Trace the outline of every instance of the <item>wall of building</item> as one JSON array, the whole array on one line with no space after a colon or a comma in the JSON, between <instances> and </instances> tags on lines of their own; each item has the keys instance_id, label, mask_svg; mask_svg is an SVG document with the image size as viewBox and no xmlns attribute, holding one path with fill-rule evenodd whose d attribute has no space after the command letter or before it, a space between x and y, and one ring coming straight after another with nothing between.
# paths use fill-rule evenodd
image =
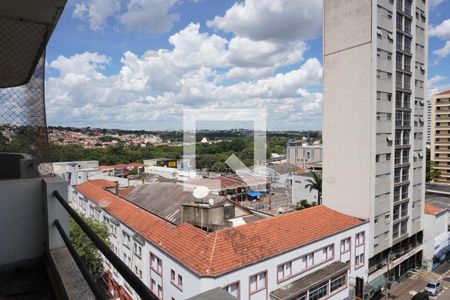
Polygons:
<instances>
[{"instance_id":1,"label":"wall of building","mask_svg":"<svg viewBox=\"0 0 450 300\"><path fill-rule=\"evenodd\" d=\"M267 299L270 292L288 284L328 265L335 261L349 262L350 268L348 275L350 284L354 284L356 276L362 277L367 281L368 271L368 257L367 253L368 227L367 222L361 225L325 238L321 240L236 270L216 277L201 277L189 270L175 258L168 255L157 246L146 240L142 247L140 258L134 250L136 241L133 239L134 231L126 225L120 222L114 225L114 217L96 206L97 205L72 189L72 206L83 215L108 224L110 231L110 244L114 252L150 287L153 279L153 292L158 295L158 286L161 287L161 299L185 299L216 287L225 287L238 281L240 299ZM266 272L266 288L254 293L249 292L250 276L261 272ZM292 261L292 276L281 281L277 277L277 266ZM136 294L127 287L120 275L106 263L106 268L111 271L113 279L120 285L125 286L126 292L136 299ZM302 256L314 252L315 267L301 270ZM151 254L161 260L161 269L150 267L151 263L150 258ZM349 288L347 287L329 299L341 299L347 296ZM332 245L334 249L328 260L323 255L322 248ZM341 249L341 241L349 238L349 250ZM364 262L360 267L355 266L355 256L361 257ZM356 239L357 234L363 232L364 238L360 239L361 243L357 246ZM176 282L171 282L171 270L175 271ZM178 284L178 275L182 275L182 288ZM127 235L131 237L127 247L128 242Z\"/></svg>"},{"instance_id":2,"label":"wall of building","mask_svg":"<svg viewBox=\"0 0 450 300\"><path fill-rule=\"evenodd\" d=\"M323 142L325 146L323 156L323 202L326 206L350 215L366 219L370 218L370 201L374 193L375 121L375 106L373 85L372 52L372 25L371 21L372 1L368 0L325 0L324 5L324 101Z\"/></svg>"},{"instance_id":3,"label":"wall of building","mask_svg":"<svg viewBox=\"0 0 450 300\"><path fill-rule=\"evenodd\" d=\"M306 180L313 178L311 176L299 175L293 174L295 175L292 175L291 203L295 205L298 202L302 200L307 200L308 202L309 203L318 202L318 191L313 189L311 191L309 187L305 187L310 183Z\"/></svg>"},{"instance_id":4,"label":"wall of building","mask_svg":"<svg viewBox=\"0 0 450 300\"><path fill-rule=\"evenodd\" d=\"M449 223L449 212L446 210L436 215L424 214L424 245L423 260L425 261L428 268L431 269L433 257L436 254L441 250L449 245L449 239L450 237L448 229Z\"/></svg>"},{"instance_id":5,"label":"wall of building","mask_svg":"<svg viewBox=\"0 0 450 300\"><path fill-rule=\"evenodd\" d=\"M43 210L44 206L44 202L42 182L42 178L31 178L33 179L0 180L0 207L8 209L0 209L0 235L3 241L9 241L1 245L0 250L0 266L6 265L15 262L24 261L42 256L45 252L45 246L43 242L46 240L45 218Z\"/></svg>"}]
</instances>

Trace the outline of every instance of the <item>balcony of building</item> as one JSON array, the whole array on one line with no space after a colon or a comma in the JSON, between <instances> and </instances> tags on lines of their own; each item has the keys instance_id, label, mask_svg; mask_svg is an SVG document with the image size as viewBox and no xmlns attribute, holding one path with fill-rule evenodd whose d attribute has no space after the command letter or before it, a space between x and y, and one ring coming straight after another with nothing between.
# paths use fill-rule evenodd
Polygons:
<instances>
[{"instance_id":1,"label":"balcony of building","mask_svg":"<svg viewBox=\"0 0 450 300\"><path fill-rule=\"evenodd\" d=\"M108 292L105 284L92 276L76 251L69 238L68 225L69 217L73 218L103 254L143 299L155 299L148 289L88 226L67 203L68 189L67 182L58 176L38 176L33 166L33 162L27 155L0 153L0 163L9 167L0 169L0 200L2 207L0 214L0 242L2 246L0 250L0 299L15 299L107 299L113 296Z\"/></svg>"},{"instance_id":2,"label":"balcony of building","mask_svg":"<svg viewBox=\"0 0 450 300\"><path fill-rule=\"evenodd\" d=\"M18 141L22 151L29 154L11 153L9 141L1 140L0 149L0 299L108 299L113 297L106 289L101 279L94 278L74 248L69 237L69 218L73 219L103 255L117 270L142 299L157 299L145 285L108 247L76 213L68 204L68 184L63 179L53 175L48 150L48 142L46 125L44 84L45 64L44 54L46 45L66 4L66 0L2 0L0 4L0 23L2 27L0 34L0 98L0 125Z\"/></svg>"},{"instance_id":3,"label":"balcony of building","mask_svg":"<svg viewBox=\"0 0 450 300\"><path fill-rule=\"evenodd\" d=\"M421 265L423 236L423 232L418 232L398 242L393 242L392 247L386 249L376 254L371 258L369 260L369 283L373 280L385 274L392 280L401 276L402 276L402 270L398 270L398 266L405 261L409 261L411 264L411 268L420 267ZM406 268L403 270L407 270L410 268ZM388 268L388 263L389 265L389 271Z\"/></svg>"}]
</instances>

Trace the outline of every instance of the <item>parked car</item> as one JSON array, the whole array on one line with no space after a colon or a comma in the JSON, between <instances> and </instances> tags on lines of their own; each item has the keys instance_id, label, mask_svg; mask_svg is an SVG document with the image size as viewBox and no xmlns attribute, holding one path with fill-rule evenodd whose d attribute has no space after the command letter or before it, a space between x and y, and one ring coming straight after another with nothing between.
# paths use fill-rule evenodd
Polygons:
<instances>
[{"instance_id":1,"label":"parked car","mask_svg":"<svg viewBox=\"0 0 450 300\"><path fill-rule=\"evenodd\" d=\"M434 281L428 283L425 288L425 292L433 296L435 296L441 292L442 290L442 285L440 282Z\"/></svg>"},{"instance_id":2,"label":"parked car","mask_svg":"<svg viewBox=\"0 0 450 300\"><path fill-rule=\"evenodd\" d=\"M429 297L427 293L425 292L419 292L411 298L413 299L411 300L429 300Z\"/></svg>"},{"instance_id":3,"label":"parked car","mask_svg":"<svg viewBox=\"0 0 450 300\"><path fill-rule=\"evenodd\" d=\"M411 298L413 299L411 300L429 300L429 297L427 293L423 292L419 292Z\"/></svg>"}]
</instances>

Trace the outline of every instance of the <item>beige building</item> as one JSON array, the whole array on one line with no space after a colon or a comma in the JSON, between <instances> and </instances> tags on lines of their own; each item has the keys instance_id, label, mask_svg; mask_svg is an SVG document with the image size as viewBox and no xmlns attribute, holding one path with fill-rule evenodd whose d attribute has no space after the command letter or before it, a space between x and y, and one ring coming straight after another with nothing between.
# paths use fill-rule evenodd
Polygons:
<instances>
[{"instance_id":1,"label":"beige building","mask_svg":"<svg viewBox=\"0 0 450 300\"><path fill-rule=\"evenodd\" d=\"M302 143L302 141L288 141L286 148L286 158L288 163L298 166L304 169L321 169L322 158L323 154L323 150L322 145L310 145Z\"/></svg>"},{"instance_id":2,"label":"beige building","mask_svg":"<svg viewBox=\"0 0 450 300\"><path fill-rule=\"evenodd\" d=\"M440 172L440 176L434 179L434 182L441 183L450 184L450 90L445 92L437 94L432 97L431 129L431 159L435 164L435 168Z\"/></svg>"},{"instance_id":3,"label":"beige building","mask_svg":"<svg viewBox=\"0 0 450 300\"><path fill-rule=\"evenodd\" d=\"M324 53L323 198L324 205L347 214L370 220L369 247L369 282L386 273L388 262L390 267L390 278L397 278L405 274L407 270L421 265L422 259L424 184L425 174L424 111L424 88L426 84L427 56L427 0L324 0Z\"/></svg>"}]
</instances>

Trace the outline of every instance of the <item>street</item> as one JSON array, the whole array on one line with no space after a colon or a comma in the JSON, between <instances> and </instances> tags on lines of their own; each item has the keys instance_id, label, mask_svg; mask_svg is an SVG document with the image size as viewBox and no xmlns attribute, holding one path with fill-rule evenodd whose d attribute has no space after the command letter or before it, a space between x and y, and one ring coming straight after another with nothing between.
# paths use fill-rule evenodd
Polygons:
<instances>
[{"instance_id":1,"label":"street","mask_svg":"<svg viewBox=\"0 0 450 300\"><path fill-rule=\"evenodd\" d=\"M443 290L436 296L430 296L430 299L437 300L450 300L450 264L447 264L435 270L435 272L431 272L423 270L420 270L412 274L409 278L405 278L398 282L393 282L389 294L389 299L403 300L407 300L412 298L417 292L423 291L427 283L433 281L437 281L441 282L443 286Z\"/></svg>"}]
</instances>

